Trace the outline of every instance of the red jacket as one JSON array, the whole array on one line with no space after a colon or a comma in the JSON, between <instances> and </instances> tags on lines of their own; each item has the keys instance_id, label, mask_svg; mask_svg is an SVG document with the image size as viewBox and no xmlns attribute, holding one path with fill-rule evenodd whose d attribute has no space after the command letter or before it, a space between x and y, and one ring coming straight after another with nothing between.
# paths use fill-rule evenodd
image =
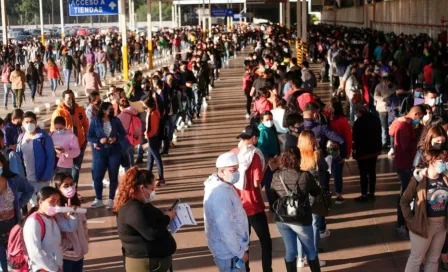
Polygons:
<instances>
[{"instance_id":1,"label":"red jacket","mask_svg":"<svg viewBox=\"0 0 448 272\"><path fill-rule=\"evenodd\" d=\"M432 80L433 70L432 65L426 65L424 68L424 82L427 84L432 84Z\"/></svg>"},{"instance_id":2,"label":"red jacket","mask_svg":"<svg viewBox=\"0 0 448 272\"><path fill-rule=\"evenodd\" d=\"M418 138L414 128L412 124L406 121L401 118L399 118L392 123L389 128L389 135L394 137L394 146L395 158L394 162L396 168L404 170L412 168L415 155L417 150Z\"/></svg>"},{"instance_id":3,"label":"red jacket","mask_svg":"<svg viewBox=\"0 0 448 272\"><path fill-rule=\"evenodd\" d=\"M250 91L253 85L253 77L249 74L251 73L245 73L243 77L243 91L247 92L251 92Z\"/></svg>"},{"instance_id":4,"label":"red jacket","mask_svg":"<svg viewBox=\"0 0 448 272\"><path fill-rule=\"evenodd\" d=\"M273 109L273 106L271 102L269 101L264 97L260 97L260 98L255 100L254 103L254 107L253 109L254 113L262 114L264 112L269 110L269 111Z\"/></svg>"},{"instance_id":5,"label":"red jacket","mask_svg":"<svg viewBox=\"0 0 448 272\"><path fill-rule=\"evenodd\" d=\"M351 156L352 150L352 142L353 144L352 135L352 131L349 123L346 117L338 117L330 121L330 125L331 129L342 137L346 143L347 149L347 157Z\"/></svg>"}]
</instances>

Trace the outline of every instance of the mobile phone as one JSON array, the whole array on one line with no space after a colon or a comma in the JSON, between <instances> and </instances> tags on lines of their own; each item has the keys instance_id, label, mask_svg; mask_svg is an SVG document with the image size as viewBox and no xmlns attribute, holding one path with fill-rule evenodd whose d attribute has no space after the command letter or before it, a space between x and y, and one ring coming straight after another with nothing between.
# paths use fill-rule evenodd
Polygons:
<instances>
[{"instance_id":1,"label":"mobile phone","mask_svg":"<svg viewBox=\"0 0 448 272\"><path fill-rule=\"evenodd\" d=\"M171 205L170 211L175 210L180 202L180 199L176 199L172 206Z\"/></svg>"}]
</instances>

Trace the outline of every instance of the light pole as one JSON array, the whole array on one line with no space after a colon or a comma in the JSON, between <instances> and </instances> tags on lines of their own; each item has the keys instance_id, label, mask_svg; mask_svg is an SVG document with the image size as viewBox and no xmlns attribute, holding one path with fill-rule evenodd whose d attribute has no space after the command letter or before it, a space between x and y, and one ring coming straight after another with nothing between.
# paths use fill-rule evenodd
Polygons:
<instances>
[{"instance_id":1,"label":"light pole","mask_svg":"<svg viewBox=\"0 0 448 272\"><path fill-rule=\"evenodd\" d=\"M125 0L119 0L119 27L122 39L122 55L123 61L122 65L123 71L123 77L124 81L129 79L128 66L128 59L127 40L126 21L125 4Z\"/></svg>"},{"instance_id":2,"label":"light pole","mask_svg":"<svg viewBox=\"0 0 448 272\"><path fill-rule=\"evenodd\" d=\"M4 45L8 45L8 35L7 24L6 7L6 0L1 0L1 7L2 25L2 30L3 36L2 40Z\"/></svg>"},{"instance_id":3,"label":"light pole","mask_svg":"<svg viewBox=\"0 0 448 272\"><path fill-rule=\"evenodd\" d=\"M39 0L40 16L41 32L41 42L44 46L45 45L44 28L44 22L43 13L42 0Z\"/></svg>"},{"instance_id":4,"label":"light pole","mask_svg":"<svg viewBox=\"0 0 448 272\"><path fill-rule=\"evenodd\" d=\"M64 15L63 0L58 1L60 2L60 8L61 24L61 37L64 42L65 33L64 24Z\"/></svg>"},{"instance_id":5,"label":"light pole","mask_svg":"<svg viewBox=\"0 0 448 272\"><path fill-rule=\"evenodd\" d=\"M51 33L55 32L54 31L54 0L51 0L51 13L52 13L51 17L52 31Z\"/></svg>"},{"instance_id":6,"label":"light pole","mask_svg":"<svg viewBox=\"0 0 448 272\"><path fill-rule=\"evenodd\" d=\"M159 28L161 31L162 27L162 19L163 21L162 16L162 3L163 2L159 1Z\"/></svg>"},{"instance_id":7,"label":"light pole","mask_svg":"<svg viewBox=\"0 0 448 272\"><path fill-rule=\"evenodd\" d=\"M148 52L148 65L150 70L154 69L153 68L153 57L152 38L152 25L151 6L151 0L147 0L147 32Z\"/></svg>"}]
</instances>

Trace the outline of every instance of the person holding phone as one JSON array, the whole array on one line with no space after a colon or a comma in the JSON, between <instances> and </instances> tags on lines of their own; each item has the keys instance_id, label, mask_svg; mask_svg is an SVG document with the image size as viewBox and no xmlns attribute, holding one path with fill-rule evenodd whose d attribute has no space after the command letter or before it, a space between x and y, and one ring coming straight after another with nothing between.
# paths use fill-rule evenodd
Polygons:
<instances>
[{"instance_id":1,"label":"person holding phone","mask_svg":"<svg viewBox=\"0 0 448 272\"><path fill-rule=\"evenodd\" d=\"M53 124L55 131L50 134L53 141L57 159L57 166L54 173L65 173L72 174L73 161L80 153L80 149L78 139L71 130L66 130L66 122L64 117L59 116L54 119Z\"/></svg>"},{"instance_id":2,"label":"person holding phone","mask_svg":"<svg viewBox=\"0 0 448 272\"><path fill-rule=\"evenodd\" d=\"M166 271L172 266L172 256L175 252L177 248L176 242L168 230L167 227L176 214L175 210L162 211L153 205L152 202L156 196L156 183L153 174L147 170L140 170L135 166L126 172L120 183L114 205L115 207L114 211L118 215L117 220L118 234L122 244L123 253L125 258L125 269L127 272L144 271Z\"/></svg>"},{"instance_id":3,"label":"person holding phone","mask_svg":"<svg viewBox=\"0 0 448 272\"><path fill-rule=\"evenodd\" d=\"M114 116L114 110L111 103L103 102L99 107L99 109L97 117L93 119L88 131L87 140L92 143L94 148L92 151L95 159L92 163L95 170L93 173L93 178L96 197L90 207L95 208L103 207L104 205L102 199L103 185L103 181L106 171L108 171L109 180L110 178L108 209L113 209L113 202L118 182L119 167L121 162L122 148L120 143L126 135L126 133L119 119Z\"/></svg>"}]
</instances>

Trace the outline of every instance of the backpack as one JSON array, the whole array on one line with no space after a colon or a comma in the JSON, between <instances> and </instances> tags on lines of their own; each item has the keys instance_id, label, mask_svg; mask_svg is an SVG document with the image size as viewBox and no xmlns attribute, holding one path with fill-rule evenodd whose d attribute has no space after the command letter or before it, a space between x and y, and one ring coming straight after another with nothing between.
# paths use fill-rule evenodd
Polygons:
<instances>
[{"instance_id":1,"label":"backpack","mask_svg":"<svg viewBox=\"0 0 448 272\"><path fill-rule=\"evenodd\" d=\"M142 124L140 118L128 112L124 112L131 116L131 121L126 136L130 144L133 146L139 145L141 140L142 134Z\"/></svg>"},{"instance_id":2,"label":"backpack","mask_svg":"<svg viewBox=\"0 0 448 272\"><path fill-rule=\"evenodd\" d=\"M10 81L10 76L11 72L10 68L7 64L3 66L2 69L1 81L4 83L9 83Z\"/></svg>"},{"instance_id":3,"label":"backpack","mask_svg":"<svg viewBox=\"0 0 448 272\"><path fill-rule=\"evenodd\" d=\"M351 102L354 104L362 104L363 100L361 91L357 88L351 90L353 94L352 99L351 97Z\"/></svg>"},{"instance_id":4,"label":"backpack","mask_svg":"<svg viewBox=\"0 0 448 272\"><path fill-rule=\"evenodd\" d=\"M286 185L283 180L280 173L279 178L281 183L286 193L286 195L278 199L274 202L273 207L274 211L278 217L282 222L287 222L296 221L296 219L305 216L306 212L305 211L305 206L302 200L307 198L301 190L298 185L302 172L298 178L296 182L295 188L291 191Z\"/></svg>"},{"instance_id":5,"label":"backpack","mask_svg":"<svg viewBox=\"0 0 448 272\"><path fill-rule=\"evenodd\" d=\"M9 236L7 250L7 257L9 266L14 270L19 269L23 271L29 271L28 262L28 255L25 243L23 237L23 228L20 224L16 224L11 230ZM46 230L45 229L45 224L41 216L37 212L33 212L28 218L35 218L38 222L41 228L41 242L44 239Z\"/></svg>"}]
</instances>

